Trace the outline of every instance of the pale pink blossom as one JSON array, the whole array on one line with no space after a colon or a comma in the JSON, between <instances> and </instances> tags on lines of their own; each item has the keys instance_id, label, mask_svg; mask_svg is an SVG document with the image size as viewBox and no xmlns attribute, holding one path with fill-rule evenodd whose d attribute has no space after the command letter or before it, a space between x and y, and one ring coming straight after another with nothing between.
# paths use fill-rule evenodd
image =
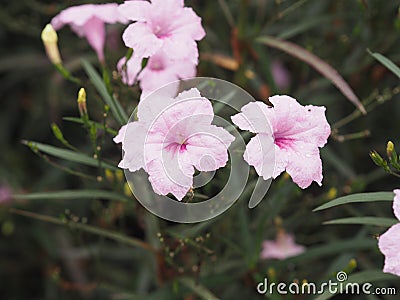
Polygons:
<instances>
[{"instance_id":1,"label":"pale pink blossom","mask_svg":"<svg viewBox=\"0 0 400 300\"><path fill-rule=\"evenodd\" d=\"M0 204L2 203L6 203L10 202L12 195L11 196L11 191L9 187L5 185L0 185Z\"/></svg>"},{"instance_id":2,"label":"pale pink blossom","mask_svg":"<svg viewBox=\"0 0 400 300\"><path fill-rule=\"evenodd\" d=\"M212 171L222 167L227 163L228 157L227 148L235 138L224 129L211 124L214 116L213 109L210 101L202 96L196 88L181 93L175 98L158 91L141 100L137 110L138 121L129 123L122 128L114 140L117 144L121 142L124 153L124 157L118 166L133 172L143 168L149 175L149 180L155 192L161 195L173 194L178 200L182 200L193 184L193 176L195 168L200 171Z\"/></svg>"},{"instance_id":3,"label":"pale pink blossom","mask_svg":"<svg viewBox=\"0 0 400 300\"><path fill-rule=\"evenodd\" d=\"M108 4L89 4L74 6L68 8L62 11L52 19L51 23L55 30L61 29L64 25L68 24L71 28L78 36L86 38L88 42L95 51L100 61L104 62L104 49L106 33L105 30L105 24L121 23L125 24L129 21L125 17L120 14L118 10L118 4L114 3Z\"/></svg>"},{"instance_id":4,"label":"pale pink blossom","mask_svg":"<svg viewBox=\"0 0 400 300\"><path fill-rule=\"evenodd\" d=\"M392 226L392 227L379 237L378 245L380 250L385 256L385 261L383 271L387 273L391 273L400 276L400 223L399 223ZM393 191L395 195L393 202L393 210L396 217L400 222L400 188Z\"/></svg>"},{"instance_id":5,"label":"pale pink blossom","mask_svg":"<svg viewBox=\"0 0 400 300\"><path fill-rule=\"evenodd\" d=\"M196 41L200 40L205 36L205 32L201 24L201 18L196 15L192 8L184 7L184 0L151 0L151 2L136 0L134 1L126 1L119 7L119 11L128 19L135 22L126 29L123 34L123 39L127 47L133 48L138 57L148 57L153 55L162 49L170 59L181 59L190 60L192 63L197 64L198 58L198 51Z\"/></svg>"},{"instance_id":6,"label":"pale pink blossom","mask_svg":"<svg viewBox=\"0 0 400 300\"><path fill-rule=\"evenodd\" d=\"M146 97L151 92L169 83L182 79L190 78L196 76L196 65L190 61L182 60L173 60L166 55L163 51L159 51L148 59L146 67L142 70L142 58L134 54L128 61L126 64L126 69L123 68L127 59L124 57L119 61L117 66L118 70L122 76L122 79L125 84L132 85L138 81L140 82L140 86L142 90L142 98Z\"/></svg>"},{"instance_id":7,"label":"pale pink blossom","mask_svg":"<svg viewBox=\"0 0 400 300\"><path fill-rule=\"evenodd\" d=\"M271 65L271 72L274 79L275 83L278 88L283 90L289 87L291 79L288 71L284 64L280 61L278 60L274 60Z\"/></svg>"},{"instance_id":8,"label":"pale pink blossom","mask_svg":"<svg viewBox=\"0 0 400 300\"><path fill-rule=\"evenodd\" d=\"M250 165L255 167L257 173L265 179L275 178L285 170L299 187L306 188L314 181L322 185L322 163L320 157L319 148L325 145L330 134L330 127L325 116L325 107L311 106L313 105L302 106L292 97L284 95L277 95L269 98L274 107L267 106L264 102L253 102L246 105L241 109L242 112L232 117L232 121L241 129L250 131L256 134L247 145L244 158Z\"/></svg>"},{"instance_id":9,"label":"pale pink blossom","mask_svg":"<svg viewBox=\"0 0 400 300\"><path fill-rule=\"evenodd\" d=\"M286 233L283 231L279 231L277 235L276 240L265 240L262 245L262 251L260 255L262 259L276 259L281 260L285 259L289 257L296 256L304 252L305 251L305 247L301 245L296 244L294 240L294 236Z\"/></svg>"}]
</instances>

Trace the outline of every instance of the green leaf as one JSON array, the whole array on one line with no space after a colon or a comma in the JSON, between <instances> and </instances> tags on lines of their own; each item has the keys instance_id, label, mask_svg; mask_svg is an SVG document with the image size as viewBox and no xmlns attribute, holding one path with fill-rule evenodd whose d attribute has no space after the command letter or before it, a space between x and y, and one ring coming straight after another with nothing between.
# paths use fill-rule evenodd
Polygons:
<instances>
[{"instance_id":1,"label":"green leaf","mask_svg":"<svg viewBox=\"0 0 400 300\"><path fill-rule=\"evenodd\" d=\"M346 196L338 198L322 205L314 209L313 212L318 211L326 209L340 205L352 203L368 202L383 201L392 201L394 197L394 196L393 192L372 192L370 193L359 193Z\"/></svg>"},{"instance_id":2,"label":"green leaf","mask_svg":"<svg viewBox=\"0 0 400 300\"><path fill-rule=\"evenodd\" d=\"M90 157L84 154L69 150L63 149L49 145L44 144L30 141L23 141L23 143L31 148L33 152L39 151L59 158L78 163L94 167L98 167L107 168L111 170L119 170L114 166L109 164L98 160L92 157Z\"/></svg>"},{"instance_id":3,"label":"green leaf","mask_svg":"<svg viewBox=\"0 0 400 300\"><path fill-rule=\"evenodd\" d=\"M21 194L13 195L13 198L23 200L45 200L52 199L50 200L59 199L103 199L121 201L128 202L132 200L124 195L109 191L103 190L61 190L63 191L48 192L25 194Z\"/></svg>"},{"instance_id":4,"label":"green leaf","mask_svg":"<svg viewBox=\"0 0 400 300\"><path fill-rule=\"evenodd\" d=\"M346 82L338 73L334 68L318 57L302 47L296 44L270 36L264 36L257 38L257 41L268 46L281 50L305 62L314 68L333 83L343 94L345 96L364 114L366 114L366 111L364 107L349 85Z\"/></svg>"},{"instance_id":5,"label":"green leaf","mask_svg":"<svg viewBox=\"0 0 400 300\"><path fill-rule=\"evenodd\" d=\"M130 246L137 247L141 248L145 250L150 251L155 253L156 249L151 246L143 241L139 239L131 237L112 231L103 229L93 226L77 222L72 222L58 218L46 215L38 214L33 212L11 208L10 207L9 212L17 215L54 224L68 227L72 229L76 229L110 239Z\"/></svg>"},{"instance_id":6,"label":"green leaf","mask_svg":"<svg viewBox=\"0 0 400 300\"><path fill-rule=\"evenodd\" d=\"M63 117L63 121L64 120L75 123L80 124L84 124L84 120L83 122L82 118L72 117ZM104 129L104 125L100 123L92 121L88 121L88 124L92 126L92 125L96 126L97 129ZM106 130L109 134L114 135L114 136L117 135L117 131L113 129L107 127Z\"/></svg>"},{"instance_id":7,"label":"green leaf","mask_svg":"<svg viewBox=\"0 0 400 300\"><path fill-rule=\"evenodd\" d=\"M343 218L324 222L323 224L327 225L336 224L351 224L368 225L381 226L385 227L389 227L399 222L397 220L393 218L373 217L350 217L348 218Z\"/></svg>"},{"instance_id":8,"label":"green leaf","mask_svg":"<svg viewBox=\"0 0 400 300\"><path fill-rule=\"evenodd\" d=\"M387 68L391 71L398 77L400 78L400 68L391 61L391 60L379 53L373 53L368 49L367 48L368 53L372 56Z\"/></svg>"},{"instance_id":9,"label":"green leaf","mask_svg":"<svg viewBox=\"0 0 400 300\"><path fill-rule=\"evenodd\" d=\"M105 103L109 106L113 115L120 125L126 124L128 120L128 117L120 104L114 97L110 95L105 84L102 79L91 64L86 60L82 58L82 63L83 67L89 78L103 99Z\"/></svg>"},{"instance_id":10,"label":"green leaf","mask_svg":"<svg viewBox=\"0 0 400 300\"><path fill-rule=\"evenodd\" d=\"M180 278L179 281L184 285L189 288L199 296L203 299L209 300L213 300L220 299L213 294L213 293L203 286L199 284L196 283L193 279L189 278Z\"/></svg>"}]
</instances>

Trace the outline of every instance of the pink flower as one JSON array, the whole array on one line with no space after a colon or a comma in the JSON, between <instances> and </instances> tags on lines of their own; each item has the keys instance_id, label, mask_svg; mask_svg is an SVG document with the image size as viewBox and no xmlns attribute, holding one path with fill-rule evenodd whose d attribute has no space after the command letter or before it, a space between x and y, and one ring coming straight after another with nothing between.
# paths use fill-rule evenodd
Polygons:
<instances>
[{"instance_id":1,"label":"pink flower","mask_svg":"<svg viewBox=\"0 0 400 300\"><path fill-rule=\"evenodd\" d=\"M0 204L10 202L11 198L11 191L9 187L5 185L0 185Z\"/></svg>"},{"instance_id":2,"label":"pink flower","mask_svg":"<svg viewBox=\"0 0 400 300\"><path fill-rule=\"evenodd\" d=\"M306 188L314 181L321 185L322 181L322 164L318 148L324 146L330 134L330 127L325 116L325 107L319 107L310 105L304 106L300 105L295 99L285 95L277 95L269 98L274 107L270 107L262 102L253 102L246 105L242 108L242 112L232 117L232 121L242 130L248 130L256 134L247 145L244 158L249 164L255 167L257 173L265 179L272 177L275 178L285 170L299 187Z\"/></svg>"},{"instance_id":3,"label":"pink flower","mask_svg":"<svg viewBox=\"0 0 400 300\"><path fill-rule=\"evenodd\" d=\"M140 81L140 86L142 90L142 98L146 97L148 94L164 85L177 80L194 77L196 74L196 66L193 62L183 60L179 61L170 59L163 51L160 51L150 57L145 68L141 71L142 58L135 55L126 63L126 70L122 68L126 60L124 56L118 63L117 68L122 75L122 79L125 84L132 85L137 81Z\"/></svg>"},{"instance_id":4,"label":"pink flower","mask_svg":"<svg viewBox=\"0 0 400 300\"><path fill-rule=\"evenodd\" d=\"M279 231L277 235L276 240L265 240L262 245L262 251L260 255L262 259L277 259L281 260L285 259L289 257L296 256L304 252L305 251L305 247L301 245L296 244L294 241L294 236L286 233L283 231Z\"/></svg>"},{"instance_id":5,"label":"pink flower","mask_svg":"<svg viewBox=\"0 0 400 300\"><path fill-rule=\"evenodd\" d=\"M200 171L211 171L225 166L228 159L227 148L235 138L224 129L211 124L214 116L211 101L201 96L197 89L193 88L180 94L174 98L169 95L163 95L158 91L141 100L138 107L138 120L123 126L114 141L121 144L125 155L118 166L133 172L143 168L149 175L149 179L155 192L161 195L173 194L178 200L182 200L193 184L194 167Z\"/></svg>"},{"instance_id":6,"label":"pink flower","mask_svg":"<svg viewBox=\"0 0 400 300\"><path fill-rule=\"evenodd\" d=\"M127 18L136 23L130 24L123 34L123 39L127 47L133 48L138 57L149 57L163 49L166 55L172 59L186 59L197 65L198 53L196 42L202 39L206 35L201 24L201 18L196 15L192 8L184 7L184 0L151 0L151 2L136 0L134 1L125 1L119 8L120 12Z\"/></svg>"},{"instance_id":7,"label":"pink flower","mask_svg":"<svg viewBox=\"0 0 400 300\"><path fill-rule=\"evenodd\" d=\"M287 88L290 84L290 75L287 69L282 62L278 60L274 60L271 65L271 71L275 82L278 88L283 90Z\"/></svg>"},{"instance_id":8,"label":"pink flower","mask_svg":"<svg viewBox=\"0 0 400 300\"><path fill-rule=\"evenodd\" d=\"M392 226L392 227L379 237L378 245L380 250L385 256L385 262L384 266L383 271L387 273L391 273L400 276L400 223L399 223ZM400 220L400 188L393 191L395 195L393 203L393 210L395 215L398 220Z\"/></svg>"},{"instance_id":9,"label":"pink flower","mask_svg":"<svg viewBox=\"0 0 400 300\"><path fill-rule=\"evenodd\" d=\"M64 25L69 24L72 30L81 37L85 37L90 45L95 50L100 61L104 62L104 52L103 52L105 41L105 23L111 24L118 23L127 23L128 21L118 12L118 4L114 3L109 4L101 4L97 5L91 4L75 6L65 9L52 19L51 23L55 30L61 29Z\"/></svg>"}]
</instances>

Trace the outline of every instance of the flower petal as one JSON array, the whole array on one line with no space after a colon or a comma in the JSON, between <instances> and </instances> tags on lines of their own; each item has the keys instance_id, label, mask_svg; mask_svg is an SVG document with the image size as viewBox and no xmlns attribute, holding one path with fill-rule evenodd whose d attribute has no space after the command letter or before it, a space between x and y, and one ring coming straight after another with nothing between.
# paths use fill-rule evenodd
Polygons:
<instances>
[{"instance_id":1,"label":"flower petal","mask_svg":"<svg viewBox=\"0 0 400 300\"><path fill-rule=\"evenodd\" d=\"M204 38L205 34L204 29L201 24L201 18L194 13L193 8L185 7L179 15L178 17L172 20L172 31L176 34L182 34L190 36L193 39L198 41Z\"/></svg>"},{"instance_id":2,"label":"flower petal","mask_svg":"<svg viewBox=\"0 0 400 300\"><path fill-rule=\"evenodd\" d=\"M129 123L121 128L118 134L113 140L117 143L122 142L122 148L125 153L119 165L120 168L128 169L132 172L139 170L141 168L145 168L144 157L145 141L147 133L147 127L143 123L139 122L133 122Z\"/></svg>"},{"instance_id":3,"label":"flower petal","mask_svg":"<svg viewBox=\"0 0 400 300\"><path fill-rule=\"evenodd\" d=\"M213 119L214 114L211 102L206 98L201 96L200 92L195 88L181 92L178 96L173 99L171 104L165 107L155 119L151 127L151 131L161 132L162 131L167 135L171 130L178 131L186 137L193 133L199 126L206 125L210 125Z\"/></svg>"},{"instance_id":4,"label":"flower petal","mask_svg":"<svg viewBox=\"0 0 400 300\"><path fill-rule=\"evenodd\" d=\"M163 43L161 39L157 38L157 37L145 23L138 22L128 26L125 30L122 37L124 42L127 47L134 49L136 56L141 57L148 57L154 54L161 48Z\"/></svg>"},{"instance_id":5,"label":"flower petal","mask_svg":"<svg viewBox=\"0 0 400 300\"><path fill-rule=\"evenodd\" d=\"M93 17L96 17L103 21L103 22L112 24L117 22L121 23L125 23L128 21L118 12L118 4L114 3L107 4L87 4L75 6L70 7L62 11L56 16L52 19L51 23L55 30L59 30L61 28L66 24L74 25L79 27L82 26L87 22Z\"/></svg>"},{"instance_id":6,"label":"flower petal","mask_svg":"<svg viewBox=\"0 0 400 300\"><path fill-rule=\"evenodd\" d=\"M395 195L393 203L393 209L394 213L398 220L400 220L400 189L396 189L393 191Z\"/></svg>"},{"instance_id":7,"label":"flower petal","mask_svg":"<svg viewBox=\"0 0 400 300\"><path fill-rule=\"evenodd\" d=\"M394 274L400 277L400 245L399 241L400 233L400 224L396 224L379 237L378 245L380 250L385 256L385 262L383 270L385 272Z\"/></svg>"},{"instance_id":8,"label":"flower petal","mask_svg":"<svg viewBox=\"0 0 400 300\"><path fill-rule=\"evenodd\" d=\"M164 148L158 159L152 161L146 165L148 172L150 181L154 190L157 194L164 195L171 193L179 200L182 200L189 190L193 183L193 178L194 170L193 166L187 164L179 153L173 150L166 150Z\"/></svg>"},{"instance_id":9,"label":"flower petal","mask_svg":"<svg viewBox=\"0 0 400 300\"><path fill-rule=\"evenodd\" d=\"M317 146L299 141L294 141L291 148L278 148L278 152L280 152L276 157L287 157L287 165L286 169L287 173L291 176L293 181L300 187L304 189L308 187L314 181L318 183L321 187L323 178L322 173L322 163L320 158L319 149Z\"/></svg>"},{"instance_id":10,"label":"flower petal","mask_svg":"<svg viewBox=\"0 0 400 300\"><path fill-rule=\"evenodd\" d=\"M92 17L84 24L83 28L86 38L88 42L95 51L100 61L104 61L104 47L106 35L105 30L105 25L103 21L96 17Z\"/></svg>"},{"instance_id":11,"label":"flower petal","mask_svg":"<svg viewBox=\"0 0 400 300\"><path fill-rule=\"evenodd\" d=\"M212 171L225 166L228 160L228 148L235 138L223 128L212 125L199 127L186 141L187 158L193 166L194 165L197 170L202 171Z\"/></svg>"},{"instance_id":12,"label":"flower petal","mask_svg":"<svg viewBox=\"0 0 400 300\"><path fill-rule=\"evenodd\" d=\"M247 145L245 150L244 157L245 161L250 165L254 167L258 175L263 177L266 180L272 177L274 169L275 164L275 160L274 143L272 136L267 134L258 134L251 139Z\"/></svg>"},{"instance_id":13,"label":"flower petal","mask_svg":"<svg viewBox=\"0 0 400 300\"><path fill-rule=\"evenodd\" d=\"M247 130L253 133L265 133L272 134L272 129L269 123L268 115L267 111L271 109L263 102L258 101L256 102L251 102L241 108L242 112L235 115L231 117L233 123L237 125L241 130Z\"/></svg>"},{"instance_id":14,"label":"flower petal","mask_svg":"<svg viewBox=\"0 0 400 300\"><path fill-rule=\"evenodd\" d=\"M169 37L164 39L163 42L162 48L166 55L171 59L176 59L178 58L182 60L186 60L192 63L197 65L198 61L198 50L196 42L189 36L181 34L174 34Z\"/></svg>"},{"instance_id":15,"label":"flower petal","mask_svg":"<svg viewBox=\"0 0 400 300\"><path fill-rule=\"evenodd\" d=\"M123 4L119 5L118 9L119 13L125 17L126 18L132 21L146 21L152 8L152 6L149 2L140 0L134 0L130 1L125 1Z\"/></svg>"},{"instance_id":16,"label":"flower petal","mask_svg":"<svg viewBox=\"0 0 400 300\"><path fill-rule=\"evenodd\" d=\"M277 95L269 98L269 100L274 106L273 110L267 111L268 117L274 130L275 137L280 138L294 140L300 140L304 142L316 144L319 147L324 146L330 134L330 127L325 116L325 107L311 106L313 105L303 106L298 103L296 99L286 95Z\"/></svg>"},{"instance_id":17,"label":"flower petal","mask_svg":"<svg viewBox=\"0 0 400 300\"><path fill-rule=\"evenodd\" d=\"M126 64L126 69L124 69L124 66L126 61L126 57L123 57L118 61L117 66L118 72L120 73L122 78L122 82L126 84L131 86L131 85L135 84L137 78L136 78L138 74L142 68L141 64L142 60L142 58L138 57L134 54L128 61Z\"/></svg>"}]
</instances>

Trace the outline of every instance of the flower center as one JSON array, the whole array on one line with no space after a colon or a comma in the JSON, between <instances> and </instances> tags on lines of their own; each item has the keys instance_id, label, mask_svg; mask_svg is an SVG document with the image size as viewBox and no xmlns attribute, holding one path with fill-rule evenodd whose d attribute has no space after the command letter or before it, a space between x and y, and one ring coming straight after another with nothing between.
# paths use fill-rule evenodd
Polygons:
<instances>
[{"instance_id":1,"label":"flower center","mask_svg":"<svg viewBox=\"0 0 400 300\"><path fill-rule=\"evenodd\" d=\"M150 58L148 65L151 70L154 71L160 71L165 69L164 61L162 59L155 56L151 57L153 58Z\"/></svg>"},{"instance_id":2,"label":"flower center","mask_svg":"<svg viewBox=\"0 0 400 300\"><path fill-rule=\"evenodd\" d=\"M281 149L286 149L290 148L293 142L293 139L289 138L279 137L275 137L275 144Z\"/></svg>"},{"instance_id":3,"label":"flower center","mask_svg":"<svg viewBox=\"0 0 400 300\"><path fill-rule=\"evenodd\" d=\"M156 35L159 39L163 39L169 37L169 31L167 27L165 26L159 25L161 24L155 24L157 25L153 26L153 31L154 35Z\"/></svg>"}]
</instances>

